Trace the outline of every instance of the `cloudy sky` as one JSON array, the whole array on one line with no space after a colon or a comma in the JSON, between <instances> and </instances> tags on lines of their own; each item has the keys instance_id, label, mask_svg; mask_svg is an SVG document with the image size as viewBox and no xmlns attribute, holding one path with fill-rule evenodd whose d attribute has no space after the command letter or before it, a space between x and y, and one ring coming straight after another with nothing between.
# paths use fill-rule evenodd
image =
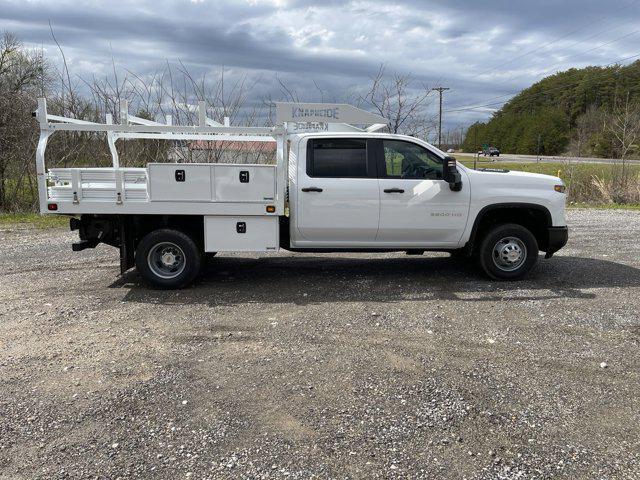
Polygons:
<instances>
[{"instance_id":1,"label":"cloudy sky","mask_svg":"<svg viewBox=\"0 0 640 480\"><path fill-rule=\"evenodd\" d=\"M464 125L489 115L514 93L546 75L575 66L608 64L636 55L640 58L640 0L551 0L529 1L503 0L417 0L400 2L369 0L342 1L332 0L108 0L0 0L0 29L15 32L25 44L41 47L53 58L59 59L49 28L49 21L65 52L72 74L80 76L110 75L112 56L119 68L145 75L169 63L183 62L194 73L216 72L223 65L231 76L259 79L254 95L279 94L278 77L306 101L344 99L346 93L364 87L383 62L388 70L412 75L418 85L451 87L445 95L445 122L447 126Z\"/></svg>"}]
</instances>

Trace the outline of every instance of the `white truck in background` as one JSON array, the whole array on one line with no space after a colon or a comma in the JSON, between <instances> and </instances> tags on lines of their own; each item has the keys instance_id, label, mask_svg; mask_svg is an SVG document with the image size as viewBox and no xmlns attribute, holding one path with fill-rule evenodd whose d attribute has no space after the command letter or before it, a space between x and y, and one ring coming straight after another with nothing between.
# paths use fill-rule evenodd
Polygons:
<instances>
[{"instance_id":1,"label":"white truck in background","mask_svg":"<svg viewBox=\"0 0 640 480\"><path fill-rule=\"evenodd\" d=\"M36 156L40 206L42 214L71 216L70 229L79 231L80 241L72 246L76 252L103 243L119 248L121 273L133 267L152 285L163 288L180 288L193 282L200 272L206 252L277 252L280 248L300 252L373 252L406 251L409 255L438 250L475 260L492 279L513 280L522 278L534 267L542 250L548 258L565 245L568 235L565 217L565 187L559 177L501 170L486 171L469 169L426 142L416 138L379 132L386 124L382 117L342 104L314 104L278 103L276 127L236 127L207 118L204 102L199 102L199 125L180 126L143 119L130 115L125 101L121 104L120 123L115 125L110 117L102 124L48 114L45 100L40 98L37 112L41 133ZM203 163L150 163L144 168L120 168L116 141L141 138L190 141L277 142L275 165ZM109 168L45 168L45 154L48 138L57 131L105 132L114 164Z\"/></svg>"}]
</instances>

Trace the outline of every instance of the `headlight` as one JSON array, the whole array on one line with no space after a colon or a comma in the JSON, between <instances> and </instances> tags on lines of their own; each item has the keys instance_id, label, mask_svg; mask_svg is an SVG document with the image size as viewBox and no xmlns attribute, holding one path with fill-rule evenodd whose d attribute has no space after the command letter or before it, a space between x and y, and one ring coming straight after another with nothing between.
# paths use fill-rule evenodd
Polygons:
<instances>
[{"instance_id":1,"label":"headlight","mask_svg":"<svg viewBox=\"0 0 640 480\"><path fill-rule=\"evenodd\" d=\"M566 189L566 186L561 184L562 185L554 185L554 190L557 192L561 193L565 193Z\"/></svg>"}]
</instances>

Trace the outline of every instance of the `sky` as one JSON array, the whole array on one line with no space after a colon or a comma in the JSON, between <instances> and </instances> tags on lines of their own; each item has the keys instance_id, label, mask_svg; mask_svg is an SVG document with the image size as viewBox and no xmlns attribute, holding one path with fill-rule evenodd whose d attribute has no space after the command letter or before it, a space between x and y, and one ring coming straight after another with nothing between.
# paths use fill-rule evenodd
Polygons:
<instances>
[{"instance_id":1,"label":"sky","mask_svg":"<svg viewBox=\"0 0 640 480\"><path fill-rule=\"evenodd\" d=\"M444 128L454 128L487 118L513 94L552 73L574 67L631 62L640 57L640 0L548 0L532 1L510 0L413 0L398 2L370 0L134 0L0 0L0 29L14 32L27 46L42 48L50 58L61 61L48 22L64 51L73 78L112 75L112 58L119 71L132 71L143 78L167 64L182 64L195 75L219 72L222 66L231 78L246 77L255 83L252 99L282 96L281 81L304 101L341 101L351 92L364 90L383 63L387 72L412 76L414 88L449 87L444 96ZM437 101L429 108L435 113Z\"/></svg>"}]
</instances>

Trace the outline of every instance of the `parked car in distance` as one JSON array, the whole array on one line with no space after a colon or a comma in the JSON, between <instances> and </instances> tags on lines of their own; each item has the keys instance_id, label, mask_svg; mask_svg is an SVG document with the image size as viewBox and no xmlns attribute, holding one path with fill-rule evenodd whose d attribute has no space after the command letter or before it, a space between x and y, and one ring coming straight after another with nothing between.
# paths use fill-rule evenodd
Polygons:
<instances>
[{"instance_id":1,"label":"parked car in distance","mask_svg":"<svg viewBox=\"0 0 640 480\"><path fill-rule=\"evenodd\" d=\"M449 148L447 151L447 153L455 153L455 150L453 148Z\"/></svg>"},{"instance_id":2,"label":"parked car in distance","mask_svg":"<svg viewBox=\"0 0 640 480\"><path fill-rule=\"evenodd\" d=\"M483 155L492 157L493 156L500 156L500 151L498 148L494 147L489 147L482 151L482 153Z\"/></svg>"}]
</instances>

